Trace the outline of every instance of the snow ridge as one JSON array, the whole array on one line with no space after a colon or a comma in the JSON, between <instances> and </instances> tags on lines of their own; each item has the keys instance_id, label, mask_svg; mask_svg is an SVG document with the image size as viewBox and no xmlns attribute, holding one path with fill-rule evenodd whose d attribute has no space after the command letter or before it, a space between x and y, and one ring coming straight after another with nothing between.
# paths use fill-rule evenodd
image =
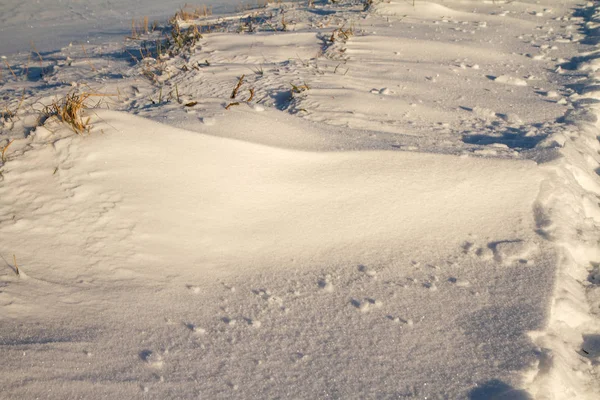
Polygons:
<instances>
[{"instance_id":1,"label":"snow ridge","mask_svg":"<svg viewBox=\"0 0 600 400\"><path fill-rule=\"evenodd\" d=\"M583 54L564 64L563 68L584 74L576 92L569 97L572 106L563 119L570 128L560 133L552 134L536 148L541 151L553 148L559 156L549 156L544 166L553 172L553 177L544 183L535 210L536 223L540 234L556 244L560 252L560 256L550 318L545 332L531 333L533 339L540 347L540 357L537 370L532 377L528 389L537 399L596 399L600 394L598 384L600 377L600 277L599 272L600 248L600 94L597 90L600 79L598 70L599 50L594 50ZM597 45L600 41L600 5L589 6L578 13L585 17L584 29L588 35L583 43Z\"/></svg>"}]
</instances>

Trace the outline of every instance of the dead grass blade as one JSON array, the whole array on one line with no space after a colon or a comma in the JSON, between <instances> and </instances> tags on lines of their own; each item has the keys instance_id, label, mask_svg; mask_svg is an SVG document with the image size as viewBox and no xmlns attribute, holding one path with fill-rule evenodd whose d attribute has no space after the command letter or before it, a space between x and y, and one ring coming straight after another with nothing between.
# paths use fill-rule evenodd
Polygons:
<instances>
[{"instance_id":1,"label":"dead grass blade","mask_svg":"<svg viewBox=\"0 0 600 400\"><path fill-rule=\"evenodd\" d=\"M5 163L6 161L6 152L7 150L14 141L15 140L10 140L7 145L2 148L1 157L2 163Z\"/></svg>"},{"instance_id":2,"label":"dead grass blade","mask_svg":"<svg viewBox=\"0 0 600 400\"><path fill-rule=\"evenodd\" d=\"M18 79L15 73L10 66L7 60L5 59L3 60L6 66L9 70L15 79L15 80L19 80Z\"/></svg>"},{"instance_id":3,"label":"dead grass blade","mask_svg":"<svg viewBox=\"0 0 600 400\"><path fill-rule=\"evenodd\" d=\"M235 99L241 86L242 86L245 75L242 75L239 79L236 86L234 88L230 97L231 99Z\"/></svg>"}]
</instances>

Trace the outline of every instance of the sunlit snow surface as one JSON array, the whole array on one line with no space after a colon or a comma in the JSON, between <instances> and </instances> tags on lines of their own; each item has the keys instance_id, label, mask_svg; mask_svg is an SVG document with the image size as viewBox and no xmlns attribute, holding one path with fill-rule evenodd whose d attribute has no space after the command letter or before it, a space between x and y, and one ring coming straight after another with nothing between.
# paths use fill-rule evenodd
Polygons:
<instances>
[{"instance_id":1,"label":"sunlit snow surface","mask_svg":"<svg viewBox=\"0 0 600 400\"><path fill-rule=\"evenodd\" d=\"M139 39L116 36L84 47L53 44L42 55L10 54L2 62L0 145L4 150L0 174L0 398L98 398L491 399L595 399L599 398L600 212L598 118L596 10L554 1L539 3L488 1L376 2L366 11L360 2L282 3L229 16L182 23L203 25L204 35L193 48L158 56ZM78 134L44 111L44 106L68 93L94 93L88 102L91 131ZM156 1L134 8L114 2L127 36L131 17L173 14ZM81 17L63 14L65 34L72 35ZM110 15L108 2L88 3L100 15ZM22 16L29 6L15 3L9 9Z\"/></svg>"}]
</instances>

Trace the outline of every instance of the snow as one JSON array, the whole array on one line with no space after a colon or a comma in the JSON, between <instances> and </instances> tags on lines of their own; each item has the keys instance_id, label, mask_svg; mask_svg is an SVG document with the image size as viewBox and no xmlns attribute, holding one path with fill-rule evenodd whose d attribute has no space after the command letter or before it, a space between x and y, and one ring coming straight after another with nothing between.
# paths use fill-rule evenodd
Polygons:
<instances>
[{"instance_id":1,"label":"snow","mask_svg":"<svg viewBox=\"0 0 600 400\"><path fill-rule=\"evenodd\" d=\"M158 31L139 39L104 36L82 48L52 37L43 54L18 54L32 4L3 3L1 37L6 58L2 60L0 146L3 150L0 180L0 362L2 398L343 398L594 399L600 396L599 178L597 35L600 12L594 3L473 1L377 2L367 7L356 0L335 2L277 3L224 16L181 22L182 28L201 23L203 35L193 46L156 55ZM80 2L67 5L73 13L61 14L62 2L49 2L31 25L51 34L50 24L59 23L61 35L76 37L130 22L131 16L173 15L177 7L160 2ZM44 114L44 107L69 93L91 93L85 113L92 126L80 135L58 119ZM98 25L84 24L76 13L82 6Z\"/></svg>"},{"instance_id":2,"label":"snow","mask_svg":"<svg viewBox=\"0 0 600 400\"><path fill-rule=\"evenodd\" d=\"M33 0L26 1L16 0L2 0L0 19L0 55L7 56L12 53L29 51L32 47L41 52L48 52L73 43L79 44L96 43L107 40L121 40L122 37L131 33L132 20L140 21L147 16L151 22L155 20L159 21L171 16L180 8L188 4L179 0ZM215 14L233 11L240 2L233 0L208 1L202 1L202 6L210 7ZM192 1L189 5L196 5Z\"/></svg>"}]
</instances>

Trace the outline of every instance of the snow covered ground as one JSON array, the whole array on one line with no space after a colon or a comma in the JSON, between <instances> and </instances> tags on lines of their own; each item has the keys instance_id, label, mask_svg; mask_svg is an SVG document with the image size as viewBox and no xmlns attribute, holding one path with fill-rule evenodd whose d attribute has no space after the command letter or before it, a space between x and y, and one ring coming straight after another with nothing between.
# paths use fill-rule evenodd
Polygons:
<instances>
[{"instance_id":1,"label":"snow covered ground","mask_svg":"<svg viewBox=\"0 0 600 400\"><path fill-rule=\"evenodd\" d=\"M150 23L154 20L163 20L173 15L177 8L197 4L191 1L187 2L179 0L14 0L3 0L1 5L0 22L0 55L7 55L19 52L28 52L33 46L39 51L51 51L67 45L72 42L79 43L86 43L112 40L121 41L123 37L131 32L132 19L138 21L146 17L150 18ZM209 7L216 13L230 12L243 3L237 0L207 0L201 5Z\"/></svg>"},{"instance_id":2,"label":"snow covered ground","mask_svg":"<svg viewBox=\"0 0 600 400\"><path fill-rule=\"evenodd\" d=\"M2 60L0 203L0 398L12 399L47 398L240 398L597 399L600 395L600 177L598 41L600 16L595 4L557 1L517 2L463 0L363 2L276 3L223 17L211 16L177 22L189 44L176 45L168 26L146 35L29 54L13 54ZM45 107L65 96L86 93L91 128L78 135ZM171 15L152 2L135 15ZM65 34L79 32L65 24ZM0 39L12 40L5 29ZM197 25L202 37L191 34Z\"/></svg>"}]
</instances>

